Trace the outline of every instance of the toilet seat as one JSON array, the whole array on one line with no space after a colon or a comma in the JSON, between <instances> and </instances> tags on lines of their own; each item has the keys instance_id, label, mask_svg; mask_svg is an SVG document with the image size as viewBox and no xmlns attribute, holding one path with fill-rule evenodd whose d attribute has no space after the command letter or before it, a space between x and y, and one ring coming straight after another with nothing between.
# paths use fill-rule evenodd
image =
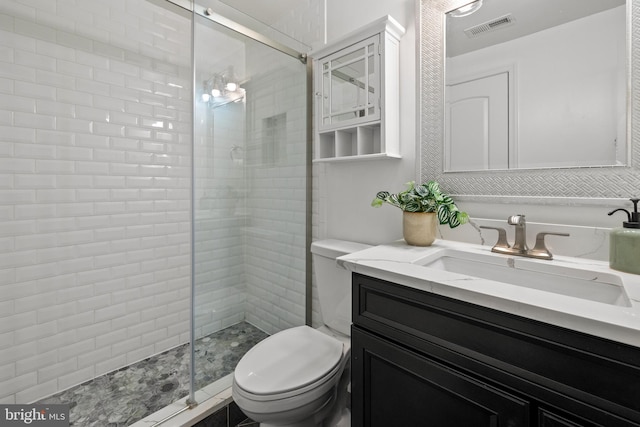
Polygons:
<instances>
[{"instance_id":1,"label":"toilet seat","mask_svg":"<svg viewBox=\"0 0 640 427\"><path fill-rule=\"evenodd\" d=\"M303 393L334 377L336 373L342 370L344 355L343 343L336 339L307 326L301 326L285 330L273 335L259 343L246 353L235 368L234 379L235 384L255 399L260 400L280 399Z\"/></svg>"}]
</instances>

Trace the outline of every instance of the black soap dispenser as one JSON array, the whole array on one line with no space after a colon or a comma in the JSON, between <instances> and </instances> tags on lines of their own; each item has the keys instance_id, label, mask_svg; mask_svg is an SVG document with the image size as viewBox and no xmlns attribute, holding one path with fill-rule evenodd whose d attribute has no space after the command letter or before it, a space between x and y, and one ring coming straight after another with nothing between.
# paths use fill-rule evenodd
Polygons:
<instances>
[{"instance_id":1,"label":"black soap dispenser","mask_svg":"<svg viewBox=\"0 0 640 427\"><path fill-rule=\"evenodd\" d=\"M640 199L630 199L634 206L633 212L620 208L614 210L608 213L609 216L618 211L624 211L627 215L628 221L623 222L623 226L611 230L610 237L610 250L609 259L611 268L621 271L636 274L640 274L640 214L638 211L638 203Z\"/></svg>"}]
</instances>

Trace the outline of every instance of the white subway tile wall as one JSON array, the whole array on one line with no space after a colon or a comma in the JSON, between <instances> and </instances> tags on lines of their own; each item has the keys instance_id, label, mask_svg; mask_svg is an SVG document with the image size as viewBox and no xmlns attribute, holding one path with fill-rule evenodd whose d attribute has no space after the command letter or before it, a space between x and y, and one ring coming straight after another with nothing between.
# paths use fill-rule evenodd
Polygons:
<instances>
[{"instance_id":1,"label":"white subway tile wall","mask_svg":"<svg viewBox=\"0 0 640 427\"><path fill-rule=\"evenodd\" d=\"M190 18L143 0L3 0L0 4L0 403L28 403L183 343L189 340L191 149L191 105ZM305 81L304 66L291 58L283 68L267 49L253 47L245 56L260 63L261 72L246 87L253 91L245 104L233 104L215 110L196 104L195 157L196 337L200 337L245 319L269 333L304 323L305 239ZM284 89L280 96L272 93L273 87Z\"/></svg>"},{"instance_id":2,"label":"white subway tile wall","mask_svg":"<svg viewBox=\"0 0 640 427\"><path fill-rule=\"evenodd\" d=\"M4 0L0 7L0 403L30 402L188 341L190 246L189 231L191 98L190 23L187 18L142 0L89 1L59 0Z\"/></svg>"},{"instance_id":3,"label":"white subway tile wall","mask_svg":"<svg viewBox=\"0 0 640 427\"><path fill-rule=\"evenodd\" d=\"M196 223L196 316L197 337L238 321L240 312L251 323L270 334L304 322L305 263L305 200L306 178L305 136L306 123L305 108L306 86L304 66L297 60L269 49L256 42L248 42L238 46L236 41L231 47L244 52L240 59L227 63L196 66L199 82L232 64L247 94L245 102L227 104L221 107L205 109L199 102L196 109ZM215 239L225 245L214 244Z\"/></svg>"},{"instance_id":4,"label":"white subway tile wall","mask_svg":"<svg viewBox=\"0 0 640 427\"><path fill-rule=\"evenodd\" d=\"M313 46L324 39L325 24L324 26L326 1L320 0L295 0L297 1L288 3L288 8L280 14L278 19L270 23L271 27L293 39L308 46Z\"/></svg>"},{"instance_id":5,"label":"white subway tile wall","mask_svg":"<svg viewBox=\"0 0 640 427\"><path fill-rule=\"evenodd\" d=\"M247 91L252 95L247 130L247 157L249 177L246 203L250 221L247 227L246 264L247 307L246 320L270 334L286 328L305 324L305 314L306 194L306 150L311 148L300 142L306 140L306 78L303 65L294 58L277 56L272 50L251 51L249 59L256 64L271 64L275 71L261 73L247 84ZM270 89L275 87L284 89L278 92Z\"/></svg>"},{"instance_id":6,"label":"white subway tile wall","mask_svg":"<svg viewBox=\"0 0 640 427\"><path fill-rule=\"evenodd\" d=\"M196 20L204 23L196 27L196 98L195 159L194 163L196 176L195 188L196 220L195 286L196 314L195 321L196 337L201 337L245 319L246 301L245 255L247 214L245 206L246 188L248 182L244 159L247 100L229 103L215 107L200 101L203 87L200 83L210 79L216 74L224 73L242 81L251 77L245 66L249 41L240 37L232 37L227 31L219 31L219 26ZM229 71L236 67L236 72L232 75ZM215 43L216 51L212 52L211 47Z\"/></svg>"}]
</instances>

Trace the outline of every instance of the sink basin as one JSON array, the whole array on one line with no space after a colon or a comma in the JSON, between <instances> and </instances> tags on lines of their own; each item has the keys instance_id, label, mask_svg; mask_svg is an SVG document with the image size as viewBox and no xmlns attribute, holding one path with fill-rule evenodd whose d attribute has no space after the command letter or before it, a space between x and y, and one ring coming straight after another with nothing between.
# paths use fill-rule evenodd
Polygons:
<instances>
[{"instance_id":1,"label":"sink basin","mask_svg":"<svg viewBox=\"0 0 640 427\"><path fill-rule=\"evenodd\" d=\"M460 279L467 280L477 278L586 300L612 305L630 307L631 303L625 291L622 278L618 275L612 273L593 270L586 267L569 265L553 261L540 261L517 257L513 257L488 253L479 253L462 251L451 249L444 249L421 260L417 264L426 267L463 275Z\"/></svg>"}]
</instances>

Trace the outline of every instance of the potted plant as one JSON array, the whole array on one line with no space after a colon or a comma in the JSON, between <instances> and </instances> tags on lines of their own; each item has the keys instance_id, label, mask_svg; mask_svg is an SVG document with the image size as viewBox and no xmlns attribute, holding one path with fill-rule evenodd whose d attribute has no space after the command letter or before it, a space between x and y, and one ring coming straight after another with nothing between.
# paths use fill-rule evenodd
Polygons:
<instances>
[{"instance_id":1,"label":"potted plant","mask_svg":"<svg viewBox=\"0 0 640 427\"><path fill-rule=\"evenodd\" d=\"M428 246L432 244L436 235L436 217L440 224L448 224L451 229L468 222L469 218L467 213L460 211L450 196L441 192L438 183L434 181L416 186L414 181L407 183L408 188L404 191L397 194L392 194L387 191L379 191L370 205L379 207L386 203L399 208L403 211L403 235L406 242L411 245L420 246Z\"/></svg>"}]
</instances>

